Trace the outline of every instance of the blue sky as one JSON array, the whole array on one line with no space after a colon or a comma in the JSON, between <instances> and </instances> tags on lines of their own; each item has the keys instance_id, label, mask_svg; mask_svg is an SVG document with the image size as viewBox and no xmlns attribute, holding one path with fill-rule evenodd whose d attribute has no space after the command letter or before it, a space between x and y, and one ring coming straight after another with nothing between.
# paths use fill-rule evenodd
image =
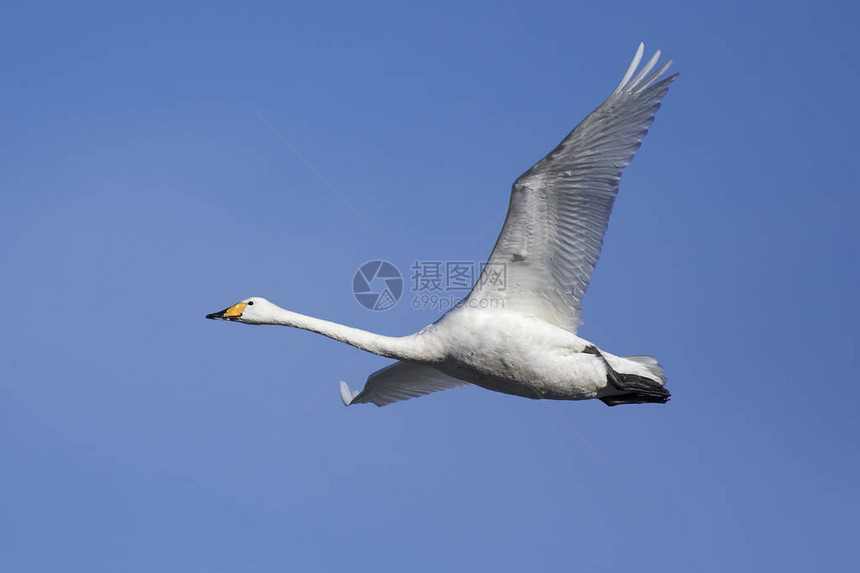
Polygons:
<instances>
[{"instance_id":1,"label":"blue sky","mask_svg":"<svg viewBox=\"0 0 860 573\"><path fill-rule=\"evenodd\" d=\"M0 569L12 571L422 571L682 571L845 570L855 563L858 457L857 374L858 141L856 8L839 3L722 2L700 7L688 2L341 4L150 3L127 6L78 2L8 6L0 23L0 185L5 216L0 231L0 285L6 316L0 335ZM392 335L413 332L439 315L403 304L383 312L367 311L350 294L353 273L365 261L384 258L405 271L418 260L483 260L496 240L512 180L549 150L615 87L640 40L664 51L680 74L637 158L627 171L586 305L582 335L616 354L654 353L666 367L673 398L669 405L607 408L601 402L536 402L468 387L386 407L342 407L335 384L341 378L360 388L367 374L389 362L305 332L207 322L202 316L254 294L301 312ZM272 126L379 231L381 241L265 123Z\"/></svg>"}]
</instances>

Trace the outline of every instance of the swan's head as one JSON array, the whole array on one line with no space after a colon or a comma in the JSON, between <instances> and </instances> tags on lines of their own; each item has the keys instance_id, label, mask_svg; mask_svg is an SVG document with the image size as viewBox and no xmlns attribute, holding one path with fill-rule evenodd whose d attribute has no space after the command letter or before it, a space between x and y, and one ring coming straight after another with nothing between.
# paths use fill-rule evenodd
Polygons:
<instances>
[{"instance_id":1,"label":"swan's head","mask_svg":"<svg viewBox=\"0 0 860 573\"><path fill-rule=\"evenodd\" d=\"M240 302L222 311L206 315L206 319L215 319L246 323L247 324L265 324L270 323L277 308L274 304L263 298L259 297L251 297Z\"/></svg>"}]
</instances>

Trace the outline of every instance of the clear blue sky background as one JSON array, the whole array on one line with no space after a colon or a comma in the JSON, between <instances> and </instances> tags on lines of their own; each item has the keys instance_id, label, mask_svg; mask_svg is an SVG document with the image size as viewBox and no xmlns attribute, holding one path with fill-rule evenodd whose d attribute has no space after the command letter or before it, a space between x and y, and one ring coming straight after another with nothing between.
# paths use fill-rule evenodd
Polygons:
<instances>
[{"instance_id":1,"label":"clear blue sky background","mask_svg":"<svg viewBox=\"0 0 860 573\"><path fill-rule=\"evenodd\" d=\"M76 2L6 6L0 25L0 156L3 327L0 331L0 569L7 571L638 571L846 570L856 563L858 492L858 213L857 8L844 3L680 2L374 4L151 2L130 6ZM608 408L595 401L545 404L468 387L388 407L342 407L335 384L341 377L360 388L367 374L389 362L305 332L209 322L202 315L256 294L291 309L392 335L413 332L438 315L403 305L379 314L360 308L350 293L352 274L366 260L386 258L405 270L414 259L483 260L495 240L513 179L549 150L615 87L639 42L665 51L681 74L625 179L586 304L582 335L617 354L652 353L665 364L674 398L668 405ZM263 115L389 242L380 241L261 120Z\"/></svg>"}]
</instances>

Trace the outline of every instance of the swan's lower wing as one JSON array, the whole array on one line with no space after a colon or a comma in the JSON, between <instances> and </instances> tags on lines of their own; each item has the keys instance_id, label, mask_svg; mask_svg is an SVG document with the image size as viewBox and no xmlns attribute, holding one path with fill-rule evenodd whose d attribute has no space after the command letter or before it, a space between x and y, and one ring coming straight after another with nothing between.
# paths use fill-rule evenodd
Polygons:
<instances>
[{"instance_id":1,"label":"swan's lower wing","mask_svg":"<svg viewBox=\"0 0 860 573\"><path fill-rule=\"evenodd\" d=\"M357 403L372 403L378 406L384 406L397 401L406 400L427 394L456 387L468 385L468 382L449 376L430 366L415 362L400 361L370 374L362 391L351 391L342 380L340 384L341 397L346 406Z\"/></svg>"}]
</instances>

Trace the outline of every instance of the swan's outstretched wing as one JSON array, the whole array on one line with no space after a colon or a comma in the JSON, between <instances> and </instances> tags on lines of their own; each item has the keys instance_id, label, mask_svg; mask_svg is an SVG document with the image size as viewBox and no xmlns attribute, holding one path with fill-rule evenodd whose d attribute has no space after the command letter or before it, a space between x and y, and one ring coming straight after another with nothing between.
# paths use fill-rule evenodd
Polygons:
<instances>
[{"instance_id":1,"label":"swan's outstretched wing","mask_svg":"<svg viewBox=\"0 0 860 573\"><path fill-rule=\"evenodd\" d=\"M378 406L384 406L397 401L410 399L431 393L455 387L468 385L468 382L451 377L429 366L415 362L399 361L370 374L362 391L351 391L345 382L341 381L340 386L341 397L345 405L371 402Z\"/></svg>"},{"instance_id":2,"label":"swan's outstretched wing","mask_svg":"<svg viewBox=\"0 0 860 573\"><path fill-rule=\"evenodd\" d=\"M574 332L581 323L581 302L598 259L608 221L623 170L630 162L653 121L661 100L677 74L659 81L660 76L669 68L671 60L648 75L655 68L660 54L659 50L637 74L644 47L641 43L634 59L620 84L607 100L578 125L554 150L514 182L506 221L492 253L464 308L490 308L502 306L506 309L536 317Z\"/></svg>"}]
</instances>

